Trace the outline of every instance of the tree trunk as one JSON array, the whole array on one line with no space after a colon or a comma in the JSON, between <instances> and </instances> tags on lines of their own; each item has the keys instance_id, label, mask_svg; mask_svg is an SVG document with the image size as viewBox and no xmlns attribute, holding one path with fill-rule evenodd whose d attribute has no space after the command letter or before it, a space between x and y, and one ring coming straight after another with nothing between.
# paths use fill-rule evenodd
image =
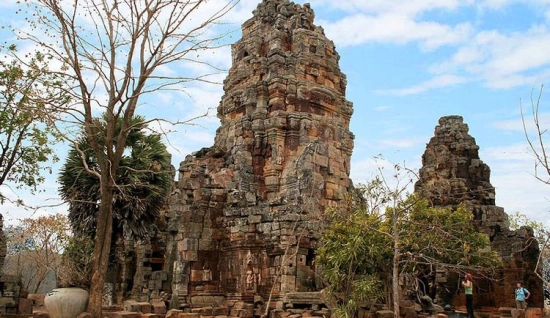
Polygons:
<instances>
[{"instance_id":1,"label":"tree trunk","mask_svg":"<svg viewBox=\"0 0 550 318\"><path fill-rule=\"evenodd\" d=\"M399 215L395 213L395 209L394 212L392 224L393 234L393 243L394 253L392 263L392 280L393 302L393 306L394 318L400 318L400 310L399 303L400 305L399 276L399 270L400 250L399 246L400 240L398 223Z\"/></svg>"},{"instance_id":2,"label":"tree trunk","mask_svg":"<svg viewBox=\"0 0 550 318\"><path fill-rule=\"evenodd\" d=\"M42 282L43 282L44 278L43 278L39 280L38 280L36 285L33 291L34 294L38 294L38 291L40 287Z\"/></svg>"},{"instance_id":3,"label":"tree trunk","mask_svg":"<svg viewBox=\"0 0 550 318\"><path fill-rule=\"evenodd\" d=\"M88 312L90 312L93 318L102 318L102 307L103 289L107 273L111 240L113 228L112 211L113 187L112 182L110 177L105 178L102 174L101 192L102 191L100 207L97 222L97 227L95 236L94 255L92 262L92 274L90 290L90 295L88 305Z\"/></svg>"},{"instance_id":4,"label":"tree trunk","mask_svg":"<svg viewBox=\"0 0 550 318\"><path fill-rule=\"evenodd\" d=\"M392 279L393 301L393 307L394 316L395 318L399 318L400 316L400 312L399 303L400 303L399 290L399 249L395 247L393 259Z\"/></svg>"}]
</instances>

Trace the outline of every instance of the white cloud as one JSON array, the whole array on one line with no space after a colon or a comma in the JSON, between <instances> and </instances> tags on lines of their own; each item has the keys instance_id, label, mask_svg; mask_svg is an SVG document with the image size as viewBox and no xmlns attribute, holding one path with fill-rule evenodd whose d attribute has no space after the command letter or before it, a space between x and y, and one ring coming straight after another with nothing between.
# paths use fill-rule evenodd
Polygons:
<instances>
[{"instance_id":1,"label":"white cloud","mask_svg":"<svg viewBox=\"0 0 550 318\"><path fill-rule=\"evenodd\" d=\"M382 157L376 157L372 158L368 158L356 161L352 159L351 172L350 176L355 185L366 184L373 180L376 176L381 177L385 180L388 189L397 190L403 190L409 194L414 192L414 182L416 182L416 176L408 171L414 172L419 167L412 166L410 162L392 162L392 161ZM398 170L395 169L398 165Z\"/></svg>"},{"instance_id":2,"label":"white cloud","mask_svg":"<svg viewBox=\"0 0 550 318\"><path fill-rule=\"evenodd\" d=\"M388 110L391 108L388 106L377 106L379 107L375 107L374 110L378 112L383 112Z\"/></svg>"},{"instance_id":3,"label":"white cloud","mask_svg":"<svg viewBox=\"0 0 550 318\"><path fill-rule=\"evenodd\" d=\"M420 139L422 138L401 138L397 139L381 139L376 142L377 146L377 148L391 148L396 149L413 148L417 146L421 143L425 141Z\"/></svg>"},{"instance_id":4,"label":"white cloud","mask_svg":"<svg viewBox=\"0 0 550 318\"><path fill-rule=\"evenodd\" d=\"M504 130L518 132L523 133L526 129L529 135L533 135L537 133L531 105L522 105L524 117L523 121L521 117L507 120L501 120L494 123L494 127ZM550 127L550 112L545 112L539 109L539 112L537 116L539 124L542 130L541 132L545 131L545 127Z\"/></svg>"},{"instance_id":5,"label":"white cloud","mask_svg":"<svg viewBox=\"0 0 550 318\"><path fill-rule=\"evenodd\" d=\"M237 6L224 17L227 21L235 23L237 26L237 28L240 28L241 24L244 23L245 19L251 18L253 10L255 10L259 3L257 0L240 0Z\"/></svg>"},{"instance_id":6,"label":"white cloud","mask_svg":"<svg viewBox=\"0 0 550 318\"><path fill-rule=\"evenodd\" d=\"M56 182L56 178L54 175L53 178L47 178L45 183L39 186L39 191L33 194L26 188L18 189L8 183L4 184L0 187L0 191L8 198L0 206L0 212L4 219L4 226L17 224L19 219L42 216L57 213L68 214L68 207L63 204L57 193L58 184ZM23 205L17 203L18 199L22 201Z\"/></svg>"},{"instance_id":7,"label":"white cloud","mask_svg":"<svg viewBox=\"0 0 550 318\"><path fill-rule=\"evenodd\" d=\"M550 32L547 25L548 21L540 13L550 11L550 2L546 0L527 1L523 0L447 1L426 0L406 1L328 1L320 0L313 3L346 13L336 20L327 19L319 22L325 29L328 37L334 40L339 47L361 46L368 43L415 44L422 50L431 52L444 46L452 48L450 56L443 55L430 69L433 78L408 88L385 90L389 94L409 95L468 81L480 82L489 88L504 89L524 85L532 85L550 80L550 55L545 53L550 51ZM527 29L508 32L497 29L481 29L487 19L496 11L510 9L512 5L521 5L533 12L534 17ZM450 16L462 9L473 10L478 14L452 23L430 20L428 13L437 11L444 12Z\"/></svg>"},{"instance_id":8,"label":"white cloud","mask_svg":"<svg viewBox=\"0 0 550 318\"><path fill-rule=\"evenodd\" d=\"M347 12L351 12L380 13L396 12L410 16L413 16L427 11L442 10L454 10L461 6L472 4L474 0L394 0L390 1L384 0L366 0L344 1L318 0L316 1L309 1L316 6L328 6L334 9L342 10Z\"/></svg>"},{"instance_id":9,"label":"white cloud","mask_svg":"<svg viewBox=\"0 0 550 318\"><path fill-rule=\"evenodd\" d=\"M507 6L517 2L521 2L522 1L514 0L482 0L478 5L478 7L482 9L497 10L501 9Z\"/></svg>"},{"instance_id":10,"label":"white cloud","mask_svg":"<svg viewBox=\"0 0 550 318\"><path fill-rule=\"evenodd\" d=\"M376 176L380 175L381 171L387 171L393 169L394 165L395 164L384 158L364 158L360 160L354 160L352 157L350 176L355 184L364 184L375 178Z\"/></svg>"},{"instance_id":11,"label":"white cloud","mask_svg":"<svg viewBox=\"0 0 550 318\"><path fill-rule=\"evenodd\" d=\"M491 184L495 187L496 199L496 205L503 207L509 215L519 212L528 216L529 219L545 223L548 226L550 226L550 219L548 218L550 211L549 196L544 195L550 186L543 183L535 178L534 173L534 157L528 149L526 143L519 143L510 145L497 147L490 147L480 151L480 157L491 167ZM547 174L540 174L544 177Z\"/></svg>"},{"instance_id":12,"label":"white cloud","mask_svg":"<svg viewBox=\"0 0 550 318\"><path fill-rule=\"evenodd\" d=\"M403 96L417 94L425 92L432 89L441 88L464 83L468 81L466 78L454 75L440 75L442 76L437 76L429 80L415 85L411 87L398 89L376 90L375 93L381 94L385 94Z\"/></svg>"},{"instance_id":13,"label":"white cloud","mask_svg":"<svg viewBox=\"0 0 550 318\"><path fill-rule=\"evenodd\" d=\"M542 195L548 192L548 186L536 180L533 176L526 172L523 173L495 174L492 179L492 183L495 187L496 195L496 205L504 208L509 215L519 212L526 215L531 220L542 222L550 227L550 207L549 196Z\"/></svg>"},{"instance_id":14,"label":"white cloud","mask_svg":"<svg viewBox=\"0 0 550 318\"><path fill-rule=\"evenodd\" d=\"M430 69L432 73L440 75L445 74L465 74L472 79L480 81L490 88L508 88L523 85L535 85L550 79L550 57L547 53L550 49L550 32L546 26L534 26L527 30L522 32L504 33L496 30L480 31L468 42L457 48L456 52L449 57L433 65Z\"/></svg>"},{"instance_id":15,"label":"white cloud","mask_svg":"<svg viewBox=\"0 0 550 318\"><path fill-rule=\"evenodd\" d=\"M198 127L187 127L190 129L183 129L180 127L179 131L169 134L167 144L168 150L172 155L172 164L178 168L180 162L184 160L186 156L195 152L204 147L213 147L215 135L209 130L201 129Z\"/></svg>"},{"instance_id":16,"label":"white cloud","mask_svg":"<svg viewBox=\"0 0 550 318\"><path fill-rule=\"evenodd\" d=\"M219 120L215 116L217 112L217 108L223 95L223 90L221 86L222 85L201 84L185 88L176 94L175 94L178 106L181 111L178 113L185 115L185 119L199 117L201 117L207 113L209 121L214 124L219 124Z\"/></svg>"},{"instance_id":17,"label":"white cloud","mask_svg":"<svg viewBox=\"0 0 550 318\"><path fill-rule=\"evenodd\" d=\"M414 18L396 13L390 13L379 15L353 14L335 22L325 21L320 22L326 31L328 37L334 40L338 47L354 46L370 42L404 44L412 42L419 42L422 48L428 50L434 50L441 46L446 45L460 43L464 41L468 38L471 31L471 26L467 23L458 24L454 26L428 21L415 21Z\"/></svg>"},{"instance_id":18,"label":"white cloud","mask_svg":"<svg viewBox=\"0 0 550 318\"><path fill-rule=\"evenodd\" d=\"M526 166L531 162L532 156L528 150L526 143L518 143L504 146L495 146L486 148L480 150L480 156L482 159L492 163L491 165L493 169L492 170L508 171L510 167L508 164L516 165L518 164L522 167Z\"/></svg>"}]
</instances>

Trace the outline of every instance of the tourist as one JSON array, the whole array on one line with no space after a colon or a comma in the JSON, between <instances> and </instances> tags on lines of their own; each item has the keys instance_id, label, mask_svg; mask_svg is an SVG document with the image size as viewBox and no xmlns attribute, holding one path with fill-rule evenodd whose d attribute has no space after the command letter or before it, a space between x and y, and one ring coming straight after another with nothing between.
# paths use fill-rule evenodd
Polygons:
<instances>
[{"instance_id":1,"label":"tourist","mask_svg":"<svg viewBox=\"0 0 550 318\"><path fill-rule=\"evenodd\" d=\"M464 278L465 279L461 282L465 290L466 300L466 306L468 314L468 318L474 318L473 301L473 288L472 275L468 273L467 273Z\"/></svg>"},{"instance_id":2,"label":"tourist","mask_svg":"<svg viewBox=\"0 0 550 318\"><path fill-rule=\"evenodd\" d=\"M530 293L526 288L522 287L522 283L521 282L517 282L517 288L515 289L516 301L516 305L517 309L525 309L527 308L527 304L526 300L530 297Z\"/></svg>"}]
</instances>

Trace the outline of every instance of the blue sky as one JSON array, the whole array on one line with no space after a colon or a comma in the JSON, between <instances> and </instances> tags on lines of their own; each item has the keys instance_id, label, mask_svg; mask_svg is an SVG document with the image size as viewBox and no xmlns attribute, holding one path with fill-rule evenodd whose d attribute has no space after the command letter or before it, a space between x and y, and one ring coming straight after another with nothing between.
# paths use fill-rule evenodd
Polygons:
<instances>
[{"instance_id":1,"label":"blue sky","mask_svg":"<svg viewBox=\"0 0 550 318\"><path fill-rule=\"evenodd\" d=\"M348 80L347 98L355 105L350 129L356 136L351 170L354 183L366 183L379 166L399 163L416 170L420 168L421 156L441 116L462 115L480 149L480 158L491 167L491 182L496 189L497 205L502 206L509 215L518 211L550 227L549 185L542 184L533 177L534 162L527 147L520 116L520 101L529 113L531 94L536 97L542 84L549 84L550 70L550 0L484 0L357 0L351 1L312 0L295 2L301 4L309 2L316 15L315 24L323 27L327 36L334 41L341 58L340 65ZM159 94L145 101L140 112L170 118L188 118L210 109L211 116L195 121L195 126L179 127L169 138L175 166L189 153L211 145L219 122L214 112L223 93L220 85L208 86L192 84L187 87L187 94ZM250 17L259 1L243 0L226 19L235 31L230 42L240 38L240 24ZM14 2L0 4L0 23L23 26L19 16L13 14L15 6ZM230 67L230 49L226 47L204 58L226 69ZM54 174L43 187L48 191L37 196L33 200L48 203L56 202L56 186ZM5 204L0 210L8 220L28 216L30 212ZM543 97L540 112L543 126L550 128L549 93ZM28 196L25 192L17 191L11 195ZM215 75L219 82L225 77L224 73ZM53 209L43 209L36 213L50 213ZM372 159L381 154L387 161Z\"/></svg>"}]
</instances>

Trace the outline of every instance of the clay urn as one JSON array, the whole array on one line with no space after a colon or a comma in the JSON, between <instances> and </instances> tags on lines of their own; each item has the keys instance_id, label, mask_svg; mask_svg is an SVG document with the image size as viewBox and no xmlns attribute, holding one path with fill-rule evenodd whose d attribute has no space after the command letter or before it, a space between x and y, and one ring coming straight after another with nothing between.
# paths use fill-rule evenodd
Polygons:
<instances>
[{"instance_id":1,"label":"clay urn","mask_svg":"<svg viewBox=\"0 0 550 318\"><path fill-rule=\"evenodd\" d=\"M45 296L44 303L45 306L48 311L51 318L75 318L80 314L86 310L89 294L86 290L76 287L69 287L65 288L58 288L54 289Z\"/></svg>"}]
</instances>

